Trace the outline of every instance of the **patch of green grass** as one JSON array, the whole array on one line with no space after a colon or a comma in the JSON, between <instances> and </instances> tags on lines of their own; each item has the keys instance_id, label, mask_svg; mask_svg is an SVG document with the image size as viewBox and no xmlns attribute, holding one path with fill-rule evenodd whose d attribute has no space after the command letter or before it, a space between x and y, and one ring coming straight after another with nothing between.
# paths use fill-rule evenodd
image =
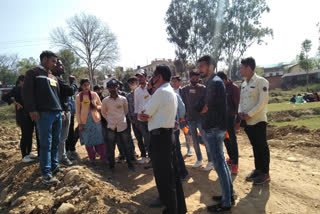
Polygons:
<instances>
[{"instance_id":1,"label":"patch of green grass","mask_svg":"<svg viewBox=\"0 0 320 214\"><path fill-rule=\"evenodd\" d=\"M268 104L268 112L274 112L283 111L294 110L307 109L316 108L320 108L320 102L315 102L299 104L290 104L289 101L288 102L278 103L274 103Z\"/></svg>"},{"instance_id":2,"label":"patch of green grass","mask_svg":"<svg viewBox=\"0 0 320 214\"><path fill-rule=\"evenodd\" d=\"M271 125L282 126L290 125L301 126L305 126L309 128L310 129L319 129L320 127L320 119L318 116L317 118L313 118L304 120L300 120L287 122L271 122Z\"/></svg>"},{"instance_id":3,"label":"patch of green grass","mask_svg":"<svg viewBox=\"0 0 320 214\"><path fill-rule=\"evenodd\" d=\"M5 105L0 107L0 124L4 126L11 127L17 126L16 125L15 114L15 110L14 105Z\"/></svg>"}]
</instances>

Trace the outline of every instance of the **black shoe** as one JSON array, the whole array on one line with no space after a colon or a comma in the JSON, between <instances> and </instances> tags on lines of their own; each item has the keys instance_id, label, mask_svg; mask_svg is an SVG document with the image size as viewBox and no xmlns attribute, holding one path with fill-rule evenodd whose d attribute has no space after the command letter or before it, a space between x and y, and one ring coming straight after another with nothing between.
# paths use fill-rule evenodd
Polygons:
<instances>
[{"instance_id":1,"label":"black shoe","mask_svg":"<svg viewBox=\"0 0 320 214\"><path fill-rule=\"evenodd\" d=\"M189 179L189 175L187 173L187 175L181 178L180 179L181 182L184 182L188 180Z\"/></svg>"},{"instance_id":2,"label":"black shoe","mask_svg":"<svg viewBox=\"0 0 320 214\"><path fill-rule=\"evenodd\" d=\"M254 178L255 178L261 175L261 174L258 170L254 170L246 177L246 181L249 181L250 182L254 180Z\"/></svg>"},{"instance_id":3,"label":"black shoe","mask_svg":"<svg viewBox=\"0 0 320 214\"><path fill-rule=\"evenodd\" d=\"M128 166L129 170L133 171L134 173L136 171L134 166Z\"/></svg>"},{"instance_id":4,"label":"black shoe","mask_svg":"<svg viewBox=\"0 0 320 214\"><path fill-rule=\"evenodd\" d=\"M149 205L149 207L154 208L159 208L163 206L162 201L161 203L160 198L155 198L157 199L152 200Z\"/></svg>"},{"instance_id":5,"label":"black shoe","mask_svg":"<svg viewBox=\"0 0 320 214\"><path fill-rule=\"evenodd\" d=\"M220 212L227 211L231 210L231 207L228 207L224 206L220 203L215 205L209 206L208 205L207 209L209 212L213 212L215 213Z\"/></svg>"},{"instance_id":6,"label":"black shoe","mask_svg":"<svg viewBox=\"0 0 320 214\"><path fill-rule=\"evenodd\" d=\"M58 166L52 171L52 175L56 175L57 173L62 172L60 173L64 172L64 169L63 169Z\"/></svg>"},{"instance_id":7,"label":"black shoe","mask_svg":"<svg viewBox=\"0 0 320 214\"><path fill-rule=\"evenodd\" d=\"M144 165L144 169L147 169L152 168L152 164L150 163L148 164L145 166Z\"/></svg>"},{"instance_id":8,"label":"black shoe","mask_svg":"<svg viewBox=\"0 0 320 214\"><path fill-rule=\"evenodd\" d=\"M212 200L220 202L222 200L222 196L214 196L213 195ZM233 195L231 198L231 201L232 205L235 205L235 200Z\"/></svg>"},{"instance_id":9,"label":"black shoe","mask_svg":"<svg viewBox=\"0 0 320 214\"><path fill-rule=\"evenodd\" d=\"M263 174L253 179L253 184L256 185L261 185L270 181L270 177L269 174Z\"/></svg>"},{"instance_id":10,"label":"black shoe","mask_svg":"<svg viewBox=\"0 0 320 214\"><path fill-rule=\"evenodd\" d=\"M65 159L63 159L58 162L63 165L68 166L68 167L73 165L73 163L67 158Z\"/></svg>"},{"instance_id":11,"label":"black shoe","mask_svg":"<svg viewBox=\"0 0 320 214\"><path fill-rule=\"evenodd\" d=\"M43 176L42 179L42 183L46 185L53 185L57 183L58 181L56 178L50 175L45 175L47 176Z\"/></svg>"}]
</instances>

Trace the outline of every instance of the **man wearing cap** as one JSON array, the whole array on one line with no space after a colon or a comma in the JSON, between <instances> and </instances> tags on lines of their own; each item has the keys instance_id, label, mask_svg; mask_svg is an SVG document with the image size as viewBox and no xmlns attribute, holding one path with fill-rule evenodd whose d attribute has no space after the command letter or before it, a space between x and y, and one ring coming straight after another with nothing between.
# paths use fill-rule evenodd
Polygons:
<instances>
[{"instance_id":1,"label":"man wearing cap","mask_svg":"<svg viewBox=\"0 0 320 214\"><path fill-rule=\"evenodd\" d=\"M118 94L118 84L117 80L113 79L107 83L107 87L109 91L110 95L103 100L102 103L101 113L106 120L108 125L107 126L107 143L106 147L107 151L107 156L109 163L110 169L114 169L115 163L115 143L118 136L119 140L118 144L119 143L123 149L129 169L134 170L134 166L132 162L132 157L130 152L131 150L131 146L129 142L129 136L127 123L126 118L128 111L128 103L126 98Z\"/></svg>"},{"instance_id":2,"label":"man wearing cap","mask_svg":"<svg viewBox=\"0 0 320 214\"><path fill-rule=\"evenodd\" d=\"M151 96L148 91L147 88L147 75L145 71L141 69L137 71L136 76L138 78L140 86L135 90L134 97L134 112L136 115L144 109L144 107L149 100ZM149 147L150 143L150 134L148 130L148 122L142 121L138 118L136 122L135 122L143 136L144 142L144 144L148 153L149 159L150 157L150 151ZM146 159L147 158L143 157L138 162L142 164L146 163Z\"/></svg>"},{"instance_id":3,"label":"man wearing cap","mask_svg":"<svg viewBox=\"0 0 320 214\"><path fill-rule=\"evenodd\" d=\"M210 171L213 167L207 141L205 137L205 133L202 127L201 121L203 117L200 112L195 109L195 105L201 101L205 95L206 90L205 86L199 83L199 72L195 71L191 71L189 74L190 78L190 84L186 86L182 89L182 98L185 104L186 108L186 120L190 128L191 134L192 136L194 149L197 157L197 160L193 167L196 168L200 167L203 163L203 159L202 154L200 148L200 140L198 136L198 130L200 131L202 140L205 144L208 160L207 166L203 170Z\"/></svg>"},{"instance_id":4,"label":"man wearing cap","mask_svg":"<svg viewBox=\"0 0 320 214\"><path fill-rule=\"evenodd\" d=\"M266 136L267 118L267 109L269 94L268 92L269 88L269 82L264 78L255 74L255 68L256 64L253 58L249 57L241 61L240 72L245 79L241 86L239 112L240 118L243 122L244 129L249 139L253 149L255 168L246 178L247 181L253 181L254 184L262 184L270 181L269 170L270 158L270 154Z\"/></svg>"},{"instance_id":5,"label":"man wearing cap","mask_svg":"<svg viewBox=\"0 0 320 214\"><path fill-rule=\"evenodd\" d=\"M138 114L141 121L148 121L148 130L150 131L151 141L150 140L151 146L152 164L156 183L160 198L161 201L165 208L162 213L178 214L186 213L186 207L182 184L177 172L176 162L175 145L173 141L173 130L178 106L177 101L177 96L169 83L170 82L171 74L169 67L165 65L158 65L155 70L152 78L153 86L155 90L150 100L143 110Z\"/></svg>"}]
</instances>

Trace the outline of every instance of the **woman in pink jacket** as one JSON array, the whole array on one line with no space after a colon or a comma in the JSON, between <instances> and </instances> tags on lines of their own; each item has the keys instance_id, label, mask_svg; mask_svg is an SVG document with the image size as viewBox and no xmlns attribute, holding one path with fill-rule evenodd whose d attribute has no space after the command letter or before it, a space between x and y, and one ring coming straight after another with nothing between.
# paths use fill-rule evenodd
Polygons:
<instances>
[{"instance_id":1,"label":"woman in pink jacket","mask_svg":"<svg viewBox=\"0 0 320 214\"><path fill-rule=\"evenodd\" d=\"M97 152L103 162L107 162L105 145L103 139L101 121L101 116L99 112L101 109L101 101L97 93L90 91L90 81L87 79L81 79L80 86L82 90L76 97L76 117L79 125L79 129L80 141L81 145L85 145L90 161L94 162Z\"/></svg>"}]
</instances>

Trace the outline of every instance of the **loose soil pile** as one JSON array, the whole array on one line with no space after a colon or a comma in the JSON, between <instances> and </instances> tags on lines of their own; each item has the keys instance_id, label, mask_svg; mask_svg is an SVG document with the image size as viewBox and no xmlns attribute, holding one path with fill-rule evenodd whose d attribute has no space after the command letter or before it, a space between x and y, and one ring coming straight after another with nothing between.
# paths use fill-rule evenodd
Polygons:
<instances>
[{"instance_id":1,"label":"loose soil pile","mask_svg":"<svg viewBox=\"0 0 320 214\"><path fill-rule=\"evenodd\" d=\"M128 170L126 164L118 163L115 172L110 172L102 162L91 165L88 161L85 149L78 145L78 150L82 159L75 166L67 168L62 173L58 173L57 177L59 181L57 185L49 187L42 184L38 163L28 164L22 163L19 145L20 131L16 128L0 127L0 213L23 213L27 214L46 213L142 213L150 214L161 213L161 209L148 208L149 202L158 196L153 176L152 169L145 169L139 164L135 173ZM274 127L268 127L268 134L271 156L271 164L270 169L271 183L261 186L255 186L245 181L245 176L253 169L254 163L251 146L243 132L238 133L239 151L240 155L239 166L239 174L233 177L234 188L237 198L231 213L319 213L320 205L320 183L319 148L319 130L311 131L304 127L300 128L292 126L278 128ZM206 213L206 206L214 203L211 199L212 195L220 195L220 184L215 171L206 172L199 168L195 169L191 167L196 160L195 154L191 157L184 157L189 173L189 178L184 184L184 191L188 209L188 213ZM182 148L182 153L186 154L184 136L181 136ZM205 163L207 162L205 148L201 147ZM137 146L135 150L139 153Z\"/></svg>"}]
</instances>

